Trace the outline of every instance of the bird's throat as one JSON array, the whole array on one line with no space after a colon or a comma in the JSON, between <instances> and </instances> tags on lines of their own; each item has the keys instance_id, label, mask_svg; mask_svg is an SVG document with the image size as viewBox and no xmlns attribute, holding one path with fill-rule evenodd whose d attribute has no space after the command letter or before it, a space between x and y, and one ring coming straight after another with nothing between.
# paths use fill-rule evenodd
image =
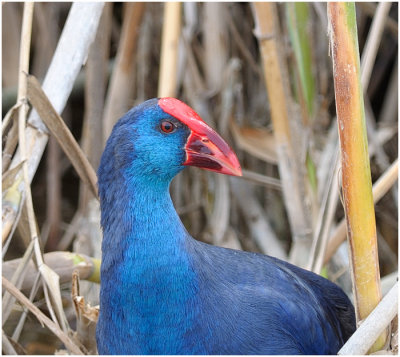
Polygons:
<instances>
[{"instance_id":1,"label":"bird's throat","mask_svg":"<svg viewBox=\"0 0 400 357\"><path fill-rule=\"evenodd\" d=\"M102 216L102 220L104 235L102 248L101 293L99 327L107 330L107 334L115 335L116 340L127 326L134 326L130 332L123 332L140 343L142 338L147 342L143 345L153 348L154 353L165 341L160 337L166 334L175 335L175 341L180 340L185 331L184 323L190 321L190 317L193 313L193 303L196 298L197 280L185 249L189 237L174 208L168 190L168 185L146 187L139 184L126 186L119 200L111 199L103 200L102 205L111 204L106 209L102 206L102 212L112 212L114 217ZM142 350L143 354L151 350ZM114 354L119 351L109 351Z\"/></svg>"},{"instance_id":2,"label":"bird's throat","mask_svg":"<svg viewBox=\"0 0 400 357\"><path fill-rule=\"evenodd\" d=\"M159 264L163 266L169 264L174 264L181 259L184 252L185 241L189 237L180 219L175 210L169 194L169 184L160 182L154 183L135 181L124 182L120 179L119 192L114 193L114 197L102 200L103 245L102 247L104 271L109 257L114 257L112 265L134 266L138 264L142 267L148 265L152 268ZM114 260L118 257L123 260L119 263Z\"/></svg>"}]
</instances>

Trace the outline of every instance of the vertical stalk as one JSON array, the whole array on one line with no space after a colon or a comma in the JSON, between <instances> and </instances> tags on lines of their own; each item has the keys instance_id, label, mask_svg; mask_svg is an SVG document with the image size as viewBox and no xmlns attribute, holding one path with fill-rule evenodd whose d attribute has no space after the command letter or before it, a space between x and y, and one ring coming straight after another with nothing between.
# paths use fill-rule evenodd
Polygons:
<instances>
[{"instance_id":1,"label":"vertical stalk","mask_svg":"<svg viewBox=\"0 0 400 357\"><path fill-rule=\"evenodd\" d=\"M328 3L328 17L330 29L330 39L332 51L336 107L341 148L342 168L343 201L347 224L347 233L351 256L353 287L355 298L356 313L358 322L365 319L381 300L380 281L375 219L365 120L363 96L363 91L361 85L359 53L354 3ZM382 348L386 339L386 334L382 334L370 351L375 351Z\"/></svg>"},{"instance_id":2,"label":"vertical stalk","mask_svg":"<svg viewBox=\"0 0 400 357\"><path fill-rule=\"evenodd\" d=\"M311 204L314 227L318 216L318 196L317 198L318 187L316 171L316 167L313 160L312 149L312 137L311 122L314 117L316 92L313 73L312 48L312 38L310 35L310 25L309 4L304 2L296 2L294 3L286 3L285 6L286 17L290 40L293 50L295 62L294 63L295 91L301 108L303 120L303 125L310 138L307 142L307 151L305 161L307 175L306 186L308 190L307 195Z\"/></svg>"},{"instance_id":3,"label":"vertical stalk","mask_svg":"<svg viewBox=\"0 0 400 357\"><path fill-rule=\"evenodd\" d=\"M162 34L162 42L159 79L158 97L175 96L177 88L177 73L178 51L178 47L181 28L181 3L177 2L166 2L164 5L164 20Z\"/></svg>"},{"instance_id":4,"label":"vertical stalk","mask_svg":"<svg viewBox=\"0 0 400 357\"><path fill-rule=\"evenodd\" d=\"M104 3L81 3L73 3L51 63L43 83L43 89L57 112L61 112L64 108L67 100L71 92L73 84L79 71L87 56L88 48L94 37ZM31 125L26 126L26 144L29 144L28 150L30 154L27 159L29 182L31 182L39 164L48 140L48 130L38 115L36 111L32 111L28 120ZM16 167L22 162L20 148L14 155L10 166L10 170ZM19 197L15 202L15 206L18 207L20 203L20 199L25 193L25 185L19 185L15 198ZM9 226L13 226L18 217L16 213L2 218L10 218L5 223ZM16 180L21 179L23 169L16 175Z\"/></svg>"},{"instance_id":5,"label":"vertical stalk","mask_svg":"<svg viewBox=\"0 0 400 357\"><path fill-rule=\"evenodd\" d=\"M279 42L279 27L276 4L253 2L253 12L256 24L255 33L259 41L265 78L269 100L279 165L279 172L282 181L284 200L291 228L294 243L291 250L290 261L300 266L305 266L308 261L308 256L312 240L312 230L310 209L305 200L304 168L301 167L298 158L299 154L293 149L293 141L298 137L292 137L289 120L295 114L291 109L291 96L287 71Z\"/></svg>"},{"instance_id":6,"label":"vertical stalk","mask_svg":"<svg viewBox=\"0 0 400 357\"><path fill-rule=\"evenodd\" d=\"M123 4L124 12L122 30L118 46L118 50L115 62L115 68L111 77L104 110L103 121L103 143L104 145L109 136L116 121L129 109L132 96L134 78L135 60L135 53L138 36L143 13L145 8L145 4L141 2L131 2Z\"/></svg>"},{"instance_id":7,"label":"vertical stalk","mask_svg":"<svg viewBox=\"0 0 400 357\"><path fill-rule=\"evenodd\" d=\"M285 3L285 9L290 39L293 49L300 85L299 95L305 103L307 111L307 116L311 118L314 110L315 94L315 86L312 71L312 64L311 39L308 32L308 27L310 23L309 8L309 4L304 2L296 2L294 3Z\"/></svg>"}]
</instances>

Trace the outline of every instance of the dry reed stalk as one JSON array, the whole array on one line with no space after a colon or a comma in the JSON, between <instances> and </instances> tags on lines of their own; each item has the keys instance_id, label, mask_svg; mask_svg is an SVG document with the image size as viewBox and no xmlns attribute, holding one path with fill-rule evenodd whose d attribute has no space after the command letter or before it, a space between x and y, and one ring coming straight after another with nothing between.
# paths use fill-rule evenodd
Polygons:
<instances>
[{"instance_id":1,"label":"dry reed stalk","mask_svg":"<svg viewBox=\"0 0 400 357\"><path fill-rule=\"evenodd\" d=\"M19 200L23 197L19 194L20 186L23 186L30 197L30 185L27 176L27 159L24 133L26 118L29 108L27 101L27 89L26 80L24 74L29 71L29 61L33 13L33 3L28 3L24 5L20 45L21 44L19 61L18 84L18 89L17 102L19 106L18 109L18 142L22 152L21 158L23 175L22 181L24 181L24 185L14 186L14 192L8 192L9 196L11 194L14 199ZM21 207L19 202L15 202L6 216L3 214L7 221L3 223L6 229L3 233L3 237L8 236L9 230L11 231L14 221L18 214L17 210ZM29 198L26 203L28 206L33 204ZM17 183L22 178L15 178Z\"/></svg>"},{"instance_id":2,"label":"dry reed stalk","mask_svg":"<svg viewBox=\"0 0 400 357\"><path fill-rule=\"evenodd\" d=\"M237 66L234 61L228 62L227 30L226 25L227 11L226 4L222 3L205 3L203 7L204 19L202 24L204 36L204 49L203 53L204 75L206 82L208 94L214 94L216 102L222 102L218 111L218 120L215 124L218 128L221 135L225 137L228 132L229 119L233 108L232 92L235 81L237 82ZM207 219L214 245L222 245L229 225L230 207L230 203L229 180L227 176L221 175L214 175L208 178L213 181L213 185L208 182L208 188L213 187L213 190L209 190L210 194L210 208L207 212ZM240 246L239 242L236 243Z\"/></svg>"},{"instance_id":3,"label":"dry reed stalk","mask_svg":"<svg viewBox=\"0 0 400 357\"><path fill-rule=\"evenodd\" d=\"M313 65L312 60L312 47L311 38L309 34L310 26L309 3L297 2L295 3L285 3L285 9L288 28L295 59L296 70L296 74L298 85L299 100L303 113L303 121L305 125L309 125L315 110L315 95L316 93L314 80L312 70Z\"/></svg>"},{"instance_id":4,"label":"dry reed stalk","mask_svg":"<svg viewBox=\"0 0 400 357\"><path fill-rule=\"evenodd\" d=\"M157 97L175 97L177 93L178 73L178 57L179 41L181 33L181 28L182 4L178 2L164 2L163 22L161 43L160 64L159 71ZM179 175L173 182L171 188L171 194L173 200L177 206L181 206L182 196L182 190L177 189L182 186L182 181L188 176L184 175ZM199 213L194 212L194 216Z\"/></svg>"},{"instance_id":5,"label":"dry reed stalk","mask_svg":"<svg viewBox=\"0 0 400 357\"><path fill-rule=\"evenodd\" d=\"M377 8L378 4L376 3L364 2L360 2L356 4L366 15L371 17L372 18L376 15L377 11ZM398 24L394 18L388 17L385 22L385 27L396 39L398 36Z\"/></svg>"},{"instance_id":6,"label":"dry reed stalk","mask_svg":"<svg viewBox=\"0 0 400 357\"><path fill-rule=\"evenodd\" d=\"M373 200L376 204L388 191L395 183L398 179L398 172L399 168L398 163L398 158L381 176L374 184L372 188L373 196ZM346 238L346 222L344 218L337 226L335 230L329 239L328 243L324 257L324 265L329 261L340 245Z\"/></svg>"},{"instance_id":7,"label":"dry reed stalk","mask_svg":"<svg viewBox=\"0 0 400 357\"><path fill-rule=\"evenodd\" d=\"M46 159L46 221L43 227L42 236L46 249L54 250L60 237L61 231L61 160L61 151L54 137L49 138L48 152ZM52 56L57 45L57 40L59 33L58 21L60 8L55 3L37 3L35 8L34 17L33 30L37 29L37 34L33 39L33 46L35 50L32 60L32 67L31 72L36 74L37 78L43 78L50 63Z\"/></svg>"},{"instance_id":8,"label":"dry reed stalk","mask_svg":"<svg viewBox=\"0 0 400 357\"><path fill-rule=\"evenodd\" d=\"M181 27L181 3L177 2L166 2L164 5L164 14L162 36L162 41L158 91L158 97L172 97L176 96L177 86L177 77L178 49Z\"/></svg>"},{"instance_id":9,"label":"dry reed stalk","mask_svg":"<svg viewBox=\"0 0 400 357\"><path fill-rule=\"evenodd\" d=\"M57 45L57 41L60 31L58 21L62 10L58 4L49 2L38 2L35 8L33 29L37 31L37 35L33 39L33 46L35 49L34 56L32 59L32 66L31 73L33 73L39 78L43 78L51 61L52 56Z\"/></svg>"},{"instance_id":10,"label":"dry reed stalk","mask_svg":"<svg viewBox=\"0 0 400 357\"><path fill-rule=\"evenodd\" d=\"M29 100L35 108L50 131L55 137L76 170L82 181L88 185L95 197L97 197L97 177L94 170L66 125L62 119L57 113L46 96L35 76L27 76L28 88L28 96Z\"/></svg>"},{"instance_id":11,"label":"dry reed stalk","mask_svg":"<svg viewBox=\"0 0 400 357\"><path fill-rule=\"evenodd\" d=\"M30 184L28 174L28 169L27 164L28 156L26 148L26 142L25 131L27 114L29 109L27 98L27 82L25 74L29 72L29 60L31 36L33 16L34 3L25 3L24 8L21 37L21 44L19 66L18 93L18 102L22 104L19 108L18 125L19 148L21 153L21 158L23 175L23 179L26 196L25 204L27 209L30 234L29 235L32 241L36 241L38 245L38 234L36 228L36 220L34 212Z\"/></svg>"},{"instance_id":12,"label":"dry reed stalk","mask_svg":"<svg viewBox=\"0 0 400 357\"><path fill-rule=\"evenodd\" d=\"M374 210L365 121L363 94L360 78L360 65L354 3L328 3L328 15L332 53L337 117L341 145L342 169L343 201L346 216L348 239L350 247L353 285L357 322L366 318L379 302L381 298L379 268ZM386 340L387 334L383 333L372 347L372 352L381 349Z\"/></svg>"},{"instance_id":13,"label":"dry reed stalk","mask_svg":"<svg viewBox=\"0 0 400 357\"><path fill-rule=\"evenodd\" d=\"M112 27L112 15L113 3L107 3L104 8L95 40L91 46L86 67L86 77L84 94L85 98L85 107L84 120L81 139L82 148L92 166L97 169L99 164L104 145L103 134L103 123L101 119L104 113L105 95L107 86L109 53ZM79 201L77 213L80 215L80 222L76 234L74 234L73 250L79 253L83 253L95 258L101 259L101 243L102 235L100 223L100 207L95 197L85 184L81 184L79 192ZM90 301L97 304L99 297L99 286L86 282L82 282L81 292ZM95 339L92 328L78 319L77 324L78 335L83 334L87 336L91 335L93 342ZM91 339L88 337L83 343L88 350L92 350L92 347L87 341Z\"/></svg>"},{"instance_id":14,"label":"dry reed stalk","mask_svg":"<svg viewBox=\"0 0 400 357\"><path fill-rule=\"evenodd\" d=\"M82 279L97 283L100 283L100 260L88 256L84 254L65 252L57 251L44 254L43 256L45 265L46 264L60 276L60 285L71 281L72 274L74 270L78 270L79 274ZM37 271L32 261L28 259L25 263L28 266L23 268L28 270L18 281L18 288L21 290L31 290ZM3 276L12 282L13 282L12 277L15 271L17 270L21 263L24 264L22 257L4 262L2 266Z\"/></svg>"},{"instance_id":15,"label":"dry reed stalk","mask_svg":"<svg viewBox=\"0 0 400 357\"><path fill-rule=\"evenodd\" d=\"M23 258L19 259L18 264L13 268L15 268L7 278L10 278L10 282L14 285L19 289L21 288L24 277L27 271L28 263L31 262L31 259L33 252L34 243L31 241L24 253ZM8 318L11 313L12 309L15 299L9 293L5 292L2 299L2 325L3 327Z\"/></svg>"},{"instance_id":16,"label":"dry reed stalk","mask_svg":"<svg viewBox=\"0 0 400 357\"><path fill-rule=\"evenodd\" d=\"M340 350L337 355L365 355L379 336L387 327L396 316L398 313L398 282L396 282L389 292L384 296L382 300L363 322L361 325ZM383 351L383 354L388 354L387 351Z\"/></svg>"},{"instance_id":17,"label":"dry reed stalk","mask_svg":"<svg viewBox=\"0 0 400 357\"><path fill-rule=\"evenodd\" d=\"M63 250L67 250L69 246L73 240L76 234L79 230L81 221L83 216L80 210L78 209L75 213L66 230L57 247L57 250L61 251Z\"/></svg>"},{"instance_id":18,"label":"dry reed stalk","mask_svg":"<svg viewBox=\"0 0 400 357\"><path fill-rule=\"evenodd\" d=\"M396 122L398 118L398 96L399 98L398 91L398 58L396 58L396 62L391 74L389 84L386 93L379 119L379 122L385 123Z\"/></svg>"},{"instance_id":19,"label":"dry reed stalk","mask_svg":"<svg viewBox=\"0 0 400 357\"><path fill-rule=\"evenodd\" d=\"M291 253L290 260L300 266L306 266L312 237L312 230L309 209L304 198L304 178L293 148L292 135L290 128L289 119L293 113L291 111L290 94L287 74L279 42L279 31L276 4L270 3L256 3L252 5L256 26L255 33L258 38L263 64L265 78L271 111L271 117L273 125L279 166L279 171L282 183L284 200L289 219L294 244Z\"/></svg>"},{"instance_id":20,"label":"dry reed stalk","mask_svg":"<svg viewBox=\"0 0 400 357\"><path fill-rule=\"evenodd\" d=\"M64 343L68 350L72 353L78 355L83 355L83 353L77 345L73 342L69 336L65 333L52 321L42 312L12 284L6 278L2 277L2 286L11 294L17 299L34 314L39 321L43 324Z\"/></svg>"},{"instance_id":21,"label":"dry reed stalk","mask_svg":"<svg viewBox=\"0 0 400 357\"><path fill-rule=\"evenodd\" d=\"M222 77L227 66L228 58L228 45L227 22L227 3L222 3L206 2L203 6L204 19L203 23L204 43L204 65L205 77L207 85L207 89L212 93L220 92L223 82Z\"/></svg>"},{"instance_id":22,"label":"dry reed stalk","mask_svg":"<svg viewBox=\"0 0 400 357\"><path fill-rule=\"evenodd\" d=\"M371 75L383 33L387 17L391 6L391 2L383 2L378 4L376 13L373 18L373 20L361 58L361 83L364 93L367 93ZM364 96L364 101L366 113L367 131L370 142L374 145L375 149L376 161L381 170L384 171L389 165L389 160L383 148L377 139L376 126L376 122L370 101L367 95ZM392 192L395 203L397 200L398 193L396 187L392 187Z\"/></svg>"},{"instance_id":23,"label":"dry reed stalk","mask_svg":"<svg viewBox=\"0 0 400 357\"><path fill-rule=\"evenodd\" d=\"M22 313L20 317L17 325L11 337L14 341L18 342L20 336L24 326L26 319L28 315L29 311L25 306ZM29 296L29 301L33 302L34 298L35 297L37 293L39 288L39 284L41 283L41 276L39 272L37 272L35 278L34 276L33 284Z\"/></svg>"},{"instance_id":24,"label":"dry reed stalk","mask_svg":"<svg viewBox=\"0 0 400 357\"><path fill-rule=\"evenodd\" d=\"M280 180L273 177L268 176L244 169L242 169L242 174L243 174L242 178L249 181L271 188L282 191L282 186Z\"/></svg>"},{"instance_id":25,"label":"dry reed stalk","mask_svg":"<svg viewBox=\"0 0 400 357\"><path fill-rule=\"evenodd\" d=\"M103 10L95 40L90 48L86 68L85 93L85 110L81 141L82 148L93 168L97 169L103 149L103 144L104 140L98 140L103 136L102 122L100 119L103 115L105 100L105 95L108 77L108 66L110 46L113 3L107 3Z\"/></svg>"},{"instance_id":26,"label":"dry reed stalk","mask_svg":"<svg viewBox=\"0 0 400 357\"><path fill-rule=\"evenodd\" d=\"M231 16L227 16L227 21L231 34L230 34L233 38L236 45L237 45L238 49L241 53L245 59L247 64L258 76L262 77L263 75L262 71L258 65L250 52L246 46L247 45L246 41L242 38L242 35L237 28L237 26L234 22Z\"/></svg>"},{"instance_id":27,"label":"dry reed stalk","mask_svg":"<svg viewBox=\"0 0 400 357\"><path fill-rule=\"evenodd\" d=\"M325 185L325 191L321 200L321 202L317 224L314 234L313 244L311 248L310 261L307 268L319 275L323 267L323 260L326 247L328 243L330 230L333 223L339 196L339 188L336 181L339 171L339 156L337 150L335 159L331 167L331 171L326 184Z\"/></svg>"},{"instance_id":28,"label":"dry reed stalk","mask_svg":"<svg viewBox=\"0 0 400 357\"><path fill-rule=\"evenodd\" d=\"M284 248L272 229L265 217L265 213L252 191L240 180L232 178L230 181L232 186L232 191L238 202L243 215L248 225L251 236L257 244L263 254L267 254L281 259L286 260L287 256Z\"/></svg>"},{"instance_id":29,"label":"dry reed stalk","mask_svg":"<svg viewBox=\"0 0 400 357\"><path fill-rule=\"evenodd\" d=\"M103 149L104 142L103 137L103 124L101 119L103 116L108 75L108 68L112 23L112 15L113 3L107 3L103 10L95 40L90 48L86 69L86 78L84 91L85 101L85 109L81 140L82 149L94 169L97 170ZM100 216L99 207L92 200L96 199L86 185L80 185L78 213L81 217L81 222L79 225L79 233L78 238L83 237L83 241L77 244L80 248L79 252L88 254L96 258L100 258L101 235L100 226ZM98 223L97 225L92 224L90 217ZM64 243L64 239L61 243L61 247ZM76 239L73 246L75 248Z\"/></svg>"},{"instance_id":30,"label":"dry reed stalk","mask_svg":"<svg viewBox=\"0 0 400 357\"><path fill-rule=\"evenodd\" d=\"M27 79L26 74L29 70L29 59L33 12L33 3L25 3L24 8L23 20L21 36L21 44L19 68L20 70L18 87L18 102L22 102L19 110L18 127L19 147L22 165L22 171L24 186L26 197L25 201L29 231L28 235L33 243L33 247L37 264L42 275L50 289L51 295L56 308L58 318L64 330L67 330L66 322L66 318L62 308L60 290L56 280L51 271L46 270L46 266L44 265L39 241L39 236L36 224L36 220L33 205L27 162L28 158L26 146L26 131L25 133L27 113L29 109L27 101ZM47 300L50 313L52 310L52 304ZM53 317L54 321L57 321L57 318Z\"/></svg>"},{"instance_id":31,"label":"dry reed stalk","mask_svg":"<svg viewBox=\"0 0 400 357\"><path fill-rule=\"evenodd\" d=\"M61 213L61 176L60 165L61 151L56 139L52 135L49 139L47 160L46 161L46 184L47 188L46 201L46 213L48 228L48 236L46 240L45 247L50 251L55 249L60 238L61 231L60 227L62 214Z\"/></svg>"},{"instance_id":32,"label":"dry reed stalk","mask_svg":"<svg viewBox=\"0 0 400 357\"><path fill-rule=\"evenodd\" d=\"M119 43L114 70L110 80L109 88L107 94L103 118L103 144L107 140L116 121L128 110L132 103L133 85L132 86L135 66L135 55L137 40L143 13L145 8L145 3L139 2L134 3L124 3L124 17L122 31Z\"/></svg>"},{"instance_id":33,"label":"dry reed stalk","mask_svg":"<svg viewBox=\"0 0 400 357\"><path fill-rule=\"evenodd\" d=\"M99 310L99 306L93 307L86 303L85 298L81 295L80 288L79 273L76 269L72 275L72 289L71 294L77 320L77 332L76 336L79 341L84 345L89 354L97 354L97 348L95 335L96 329L96 325L98 318Z\"/></svg>"},{"instance_id":34,"label":"dry reed stalk","mask_svg":"<svg viewBox=\"0 0 400 357\"><path fill-rule=\"evenodd\" d=\"M96 175L80 148L69 131L65 124L54 109L41 88L37 80L32 76L27 76L28 88L28 98L38 112L42 119L61 146L80 176L83 181L89 185L94 195L97 195ZM28 220L31 238L35 243L35 255L37 262L38 268L46 284L43 286L47 304L51 315L54 321L58 321L54 314L56 313L63 330L67 331L68 327L68 323L63 309L60 291L59 276L50 268L44 262L39 248L38 233L36 229L34 218L33 208L30 196L30 188L26 188L27 196L27 204ZM24 178L27 183L28 180L27 169L24 173ZM52 302L56 308L55 313L52 314ZM24 152L24 146L20 145L22 156ZM22 127L21 135L24 137L25 131ZM52 301L48 298L51 296ZM49 291L49 297L47 297Z\"/></svg>"},{"instance_id":35,"label":"dry reed stalk","mask_svg":"<svg viewBox=\"0 0 400 357\"><path fill-rule=\"evenodd\" d=\"M103 5L102 3L74 3L71 9L55 53L43 84L43 88L58 113L63 110L68 97L72 89L73 84L82 65L86 58L88 49L90 44L94 38L95 32ZM30 153L27 164L29 182L31 182L39 164L48 140L47 129L35 111L30 116L28 120L30 125L26 127L26 139L27 146L26 150ZM10 168L18 167L21 161L21 154L19 149L14 156ZM24 185L20 185L17 189L21 198L25 189ZM14 214L10 221L13 225L18 214ZM22 172L19 172L15 180L22 177ZM3 221L3 226L8 223Z\"/></svg>"},{"instance_id":36,"label":"dry reed stalk","mask_svg":"<svg viewBox=\"0 0 400 357\"><path fill-rule=\"evenodd\" d=\"M18 51L20 47L21 19L19 12L20 4L13 2L2 3L2 78L2 87L8 87L15 86L18 82L18 65L19 55Z\"/></svg>"},{"instance_id":37,"label":"dry reed stalk","mask_svg":"<svg viewBox=\"0 0 400 357\"><path fill-rule=\"evenodd\" d=\"M2 352L6 354L7 355L18 355L18 354L14 348L8 337L6 335L3 329L2 332Z\"/></svg>"},{"instance_id":38,"label":"dry reed stalk","mask_svg":"<svg viewBox=\"0 0 400 357\"><path fill-rule=\"evenodd\" d=\"M376 14L374 14L373 20L368 36L363 53L361 59L361 85L365 93L368 87L373 67L381 39L385 25L387 21L386 20L388 14L391 6L391 2L382 2L378 4Z\"/></svg>"}]
</instances>

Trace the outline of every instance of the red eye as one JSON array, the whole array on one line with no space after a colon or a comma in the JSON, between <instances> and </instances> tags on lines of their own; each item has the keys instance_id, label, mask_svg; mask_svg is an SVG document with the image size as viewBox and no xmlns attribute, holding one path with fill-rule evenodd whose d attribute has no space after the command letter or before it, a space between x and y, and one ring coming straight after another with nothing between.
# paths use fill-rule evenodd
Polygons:
<instances>
[{"instance_id":1,"label":"red eye","mask_svg":"<svg viewBox=\"0 0 400 357\"><path fill-rule=\"evenodd\" d=\"M175 126L172 122L168 121L164 120L166 121L161 122L161 124L160 126L162 131L166 133L170 133L174 131L175 130Z\"/></svg>"}]
</instances>

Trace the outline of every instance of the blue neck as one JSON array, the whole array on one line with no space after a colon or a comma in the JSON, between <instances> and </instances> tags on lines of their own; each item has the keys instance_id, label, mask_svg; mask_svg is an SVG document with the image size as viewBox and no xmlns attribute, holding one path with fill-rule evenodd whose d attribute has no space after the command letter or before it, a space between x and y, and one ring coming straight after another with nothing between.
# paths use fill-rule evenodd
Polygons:
<instances>
[{"instance_id":1,"label":"blue neck","mask_svg":"<svg viewBox=\"0 0 400 357\"><path fill-rule=\"evenodd\" d=\"M172 252L183 242L187 234L186 230L182 224L173 206L169 193L169 182L152 181L148 182L135 178L127 178L123 176L114 177L112 186L116 188L110 192L111 184L107 188L106 197L102 199L102 224L104 232L103 245L103 253L106 257L124 249L139 254L165 259L162 253Z\"/></svg>"},{"instance_id":2,"label":"blue neck","mask_svg":"<svg viewBox=\"0 0 400 357\"><path fill-rule=\"evenodd\" d=\"M101 287L100 301L101 305L98 329L110 336L108 354L119 353L118 347L135 344L131 353L139 354L146 353L164 353L179 350L180 346L176 346L190 327L193 301L197 287L196 278L192 270L185 246L190 238L174 209L168 190L170 182L146 181L120 173L112 176L112 184L102 183L108 190L100 190L102 210L103 239L102 250ZM126 341L121 341L121 335L126 337ZM172 337L166 341L166 334Z\"/></svg>"}]
</instances>

